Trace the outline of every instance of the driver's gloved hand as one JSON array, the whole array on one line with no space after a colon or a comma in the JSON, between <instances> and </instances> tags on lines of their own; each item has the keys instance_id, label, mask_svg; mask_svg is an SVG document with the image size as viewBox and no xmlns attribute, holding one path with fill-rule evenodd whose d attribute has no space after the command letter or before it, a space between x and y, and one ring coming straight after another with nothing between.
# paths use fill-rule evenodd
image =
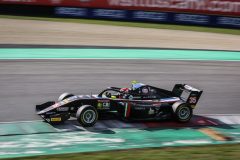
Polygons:
<instances>
[{"instance_id":1,"label":"driver's gloved hand","mask_svg":"<svg viewBox=\"0 0 240 160\"><path fill-rule=\"evenodd\" d=\"M110 98L111 98L111 93L106 93L106 96Z\"/></svg>"}]
</instances>

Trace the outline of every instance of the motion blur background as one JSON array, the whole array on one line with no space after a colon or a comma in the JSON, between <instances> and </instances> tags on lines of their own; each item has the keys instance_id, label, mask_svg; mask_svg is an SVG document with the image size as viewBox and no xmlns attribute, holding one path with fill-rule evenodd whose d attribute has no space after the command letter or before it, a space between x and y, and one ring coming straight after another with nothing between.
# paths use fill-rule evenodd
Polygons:
<instances>
[{"instance_id":1,"label":"motion blur background","mask_svg":"<svg viewBox=\"0 0 240 160\"><path fill-rule=\"evenodd\" d=\"M240 28L240 0L0 0L1 7L0 14L9 14L43 16L79 17L84 18L104 19L136 21L147 21L163 23L185 24L223 27Z\"/></svg>"},{"instance_id":2,"label":"motion blur background","mask_svg":"<svg viewBox=\"0 0 240 160\"><path fill-rule=\"evenodd\" d=\"M128 47L154 49L164 48L185 49L222 50L239 51L240 47L239 29L240 25L240 0L0 0L0 47L7 48L24 48L28 47L41 48L89 48L100 47L107 48L111 47L120 48ZM11 62L0 62L2 78L1 88L9 93L0 92L4 108L0 120L5 121L38 119L32 106L48 99L53 99L66 90L76 94L89 94L89 92L97 93L104 88L111 85L120 86L127 86L131 80L136 79L143 82L169 89L176 83L191 83L205 91L199 106L208 106L197 108L197 113L205 114L222 113L235 113L238 107L239 89L238 62L175 62L136 60L117 61L107 60L103 63L98 60L82 60L72 61L66 60L63 64L59 61L48 60L48 62L36 60L40 64L11 61ZM19 104L26 109L21 111L24 116L19 115L13 117L9 116ZM58 76L49 81L54 75ZM144 22L142 23L129 23L131 22ZM26 111L31 107L31 112ZM40 77L35 79L33 75ZM233 104L225 108L229 103ZM38 53L31 52L37 56ZM6 84L11 82L12 86ZM227 95L227 99L222 98ZM97 75L105 75L100 77Z\"/></svg>"},{"instance_id":3,"label":"motion blur background","mask_svg":"<svg viewBox=\"0 0 240 160\"><path fill-rule=\"evenodd\" d=\"M67 45L102 46L133 47L171 48L194 49L232 50L240 50L239 44L240 12L240 0L0 0L0 16L6 19L0 19L1 28L0 31L0 43L7 47L6 44ZM23 19L35 20L37 21L23 21ZM63 23L65 22L75 22L73 23ZM50 23L49 21L56 21Z\"/></svg>"},{"instance_id":4,"label":"motion blur background","mask_svg":"<svg viewBox=\"0 0 240 160\"><path fill-rule=\"evenodd\" d=\"M65 17L78 17L82 18L105 19L118 20L154 22L161 23L181 24L196 25L210 26L236 28L240 28L240 0L0 0L1 7L0 14L10 14L38 16Z\"/></svg>"},{"instance_id":5,"label":"motion blur background","mask_svg":"<svg viewBox=\"0 0 240 160\"><path fill-rule=\"evenodd\" d=\"M102 144L91 136L101 136L105 139L112 140L111 136L119 139L119 130L123 133L123 141L117 144L124 149L125 141L130 140L131 147L142 147L142 144L136 145L136 141L143 139L157 146L176 145L239 143L240 135L239 101L240 93L240 66L239 62L240 40L240 0L0 0L0 123L0 158L46 154L81 152L90 144L90 151L96 151L95 142L103 146L104 150L115 145L110 143ZM151 130L132 128L126 129L116 124L129 125L122 122L110 121L106 124L98 122L112 132L104 133L98 131L84 130L78 125L67 123L62 127L78 129L69 132L42 122L41 118L35 113L35 105L51 100L56 100L61 93L66 92L77 94L84 94L97 93L109 86L128 87L131 80L135 80L171 90L175 83L186 83L203 90L204 92L194 113L202 118L197 122L202 123L208 120L213 121L214 130L222 129L234 141L218 141L200 132L197 126L177 128L170 126L170 130L162 128ZM180 147L164 153L164 149L158 149L154 152L147 153L140 149L137 155L136 150L132 150L130 156L123 152L116 151L116 155L104 152L100 159L111 159L116 156L122 156L126 159L148 159L159 160L159 158L174 159L202 159L202 156L211 159L239 159L239 145L229 147L221 146L204 149L204 147L196 148L191 152L184 149L179 153ZM170 59L152 57L148 56L156 51L163 57L167 55ZM77 143L84 145L81 149L77 144L75 152L71 145ZM66 158L61 154L57 159L69 159L74 157L70 155ZM134 52L136 59L131 59L130 52ZM203 117L210 114L218 119ZM28 139L23 137L34 136L29 134L35 134L35 138ZM48 142L55 137L55 144ZM127 57L119 60L119 54ZM109 127L108 123L118 127L114 128ZM74 54L81 57L75 60ZM76 160L84 154L75 156ZM197 56L201 59L190 59ZM201 139L205 139L206 143L202 143ZM217 124L221 119L224 123ZM86 140L83 136L90 136ZM90 153L88 158L93 159ZM101 55L99 60L96 55ZM192 130L192 134L188 131Z\"/></svg>"}]
</instances>

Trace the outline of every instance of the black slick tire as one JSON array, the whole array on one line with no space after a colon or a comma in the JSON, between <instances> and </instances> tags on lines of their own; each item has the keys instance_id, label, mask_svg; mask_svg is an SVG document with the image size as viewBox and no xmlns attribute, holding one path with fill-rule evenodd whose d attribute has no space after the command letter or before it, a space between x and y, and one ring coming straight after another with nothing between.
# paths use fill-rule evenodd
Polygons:
<instances>
[{"instance_id":1,"label":"black slick tire","mask_svg":"<svg viewBox=\"0 0 240 160\"><path fill-rule=\"evenodd\" d=\"M174 114L175 118L177 121L182 123L189 122L192 116L193 112L192 113L192 108L189 106L185 104L182 104L178 106Z\"/></svg>"},{"instance_id":2,"label":"black slick tire","mask_svg":"<svg viewBox=\"0 0 240 160\"><path fill-rule=\"evenodd\" d=\"M82 106L77 110L76 117L78 122L84 127L90 127L94 126L95 122L96 123L98 119L98 113L94 106L88 105L84 105Z\"/></svg>"}]
</instances>

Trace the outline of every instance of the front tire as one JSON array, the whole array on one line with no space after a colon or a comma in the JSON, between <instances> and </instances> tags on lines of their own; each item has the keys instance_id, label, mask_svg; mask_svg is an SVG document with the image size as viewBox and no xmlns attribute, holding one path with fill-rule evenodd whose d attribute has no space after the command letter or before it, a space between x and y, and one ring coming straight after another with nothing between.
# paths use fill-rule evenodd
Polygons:
<instances>
[{"instance_id":1,"label":"front tire","mask_svg":"<svg viewBox=\"0 0 240 160\"><path fill-rule=\"evenodd\" d=\"M64 93L60 95L58 99L58 101L61 101L67 98L74 96L73 94L68 93Z\"/></svg>"},{"instance_id":2,"label":"front tire","mask_svg":"<svg viewBox=\"0 0 240 160\"><path fill-rule=\"evenodd\" d=\"M180 104L182 105L178 106L174 114L177 121L180 122L189 122L192 116L192 108L189 106L185 104Z\"/></svg>"},{"instance_id":3,"label":"front tire","mask_svg":"<svg viewBox=\"0 0 240 160\"><path fill-rule=\"evenodd\" d=\"M78 122L84 127L92 127L97 121L98 117L98 113L96 109L92 106L88 105L83 105L85 106L81 106L78 110L76 116Z\"/></svg>"}]
</instances>

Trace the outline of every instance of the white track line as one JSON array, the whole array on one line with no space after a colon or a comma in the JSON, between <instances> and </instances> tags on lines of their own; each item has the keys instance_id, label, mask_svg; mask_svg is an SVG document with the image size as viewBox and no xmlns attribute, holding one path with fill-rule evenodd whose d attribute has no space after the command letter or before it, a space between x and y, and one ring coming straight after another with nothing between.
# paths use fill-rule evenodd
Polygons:
<instances>
[{"instance_id":1,"label":"white track line","mask_svg":"<svg viewBox=\"0 0 240 160\"><path fill-rule=\"evenodd\" d=\"M232 62L239 62L240 60L217 60L209 59L211 60L207 59L164 59L148 58L15 58L17 59L11 58L0 58L0 60L72 60L76 59L93 60L155 60L172 61L212 61L216 62L214 61L226 62L224 61L229 62L229 61Z\"/></svg>"},{"instance_id":2,"label":"white track line","mask_svg":"<svg viewBox=\"0 0 240 160\"><path fill-rule=\"evenodd\" d=\"M0 122L0 124L4 124L17 123L25 123L36 122L40 122L44 120L35 120L29 121L31 120L27 121L16 121L4 122Z\"/></svg>"},{"instance_id":3,"label":"white track line","mask_svg":"<svg viewBox=\"0 0 240 160\"><path fill-rule=\"evenodd\" d=\"M240 114L199 114L194 116L202 116L211 117L218 116L216 117L227 116L235 116L235 118L234 118L236 121L240 121ZM38 122L43 122L43 120L30 120L28 121L14 121L4 122L0 122L0 124L4 124L19 123L23 123ZM237 120L235 119L238 119L239 116L239 120Z\"/></svg>"},{"instance_id":4,"label":"white track line","mask_svg":"<svg viewBox=\"0 0 240 160\"><path fill-rule=\"evenodd\" d=\"M240 116L240 114L198 114L195 116Z\"/></svg>"}]
</instances>

